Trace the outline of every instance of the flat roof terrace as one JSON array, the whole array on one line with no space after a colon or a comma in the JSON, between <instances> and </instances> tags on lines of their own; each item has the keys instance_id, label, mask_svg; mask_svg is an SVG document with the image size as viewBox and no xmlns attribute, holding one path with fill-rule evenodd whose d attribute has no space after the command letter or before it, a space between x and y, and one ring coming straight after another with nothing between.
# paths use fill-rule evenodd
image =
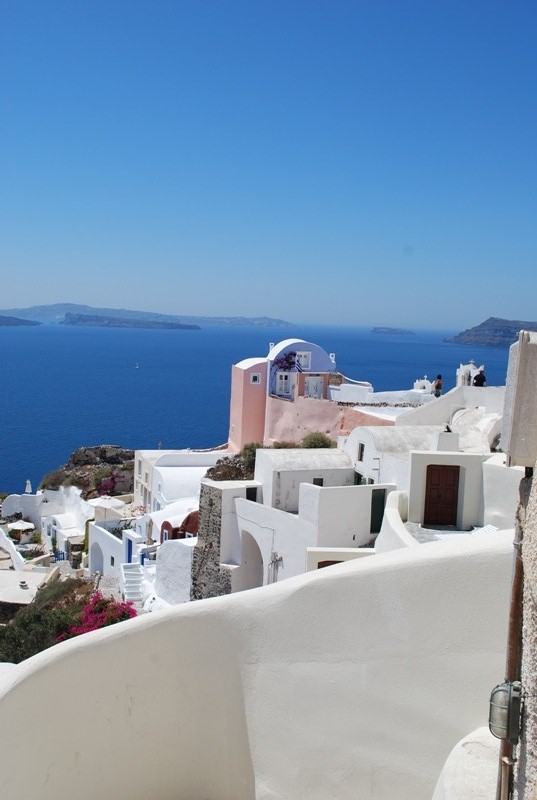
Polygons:
<instances>
[{"instance_id":1,"label":"flat roof terrace","mask_svg":"<svg viewBox=\"0 0 537 800\"><path fill-rule=\"evenodd\" d=\"M476 527L469 530L461 530L454 526L423 526L419 523L411 522L404 523L406 529L418 543L425 543L448 540L455 538L483 535L488 535L496 532L500 529L492 525L487 525L480 527Z\"/></svg>"}]
</instances>

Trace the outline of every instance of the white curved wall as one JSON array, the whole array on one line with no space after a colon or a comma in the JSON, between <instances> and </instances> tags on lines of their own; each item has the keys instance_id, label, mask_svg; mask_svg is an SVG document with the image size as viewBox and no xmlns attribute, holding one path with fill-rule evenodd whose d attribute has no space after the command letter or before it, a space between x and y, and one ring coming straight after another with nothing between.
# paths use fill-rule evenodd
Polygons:
<instances>
[{"instance_id":1,"label":"white curved wall","mask_svg":"<svg viewBox=\"0 0 537 800\"><path fill-rule=\"evenodd\" d=\"M387 497L381 529L374 546L376 553L383 553L402 548L413 548L421 546L418 542L405 527L404 521L408 521L408 493L400 491L393 491Z\"/></svg>"},{"instance_id":2,"label":"white curved wall","mask_svg":"<svg viewBox=\"0 0 537 800\"><path fill-rule=\"evenodd\" d=\"M458 742L449 755L439 777L432 800L490 800L496 797L499 757L499 740L494 738L487 727L481 727Z\"/></svg>"},{"instance_id":3,"label":"white curved wall","mask_svg":"<svg viewBox=\"0 0 537 800\"><path fill-rule=\"evenodd\" d=\"M284 800L367 800L430 800L445 757L459 738L486 722L489 692L503 672L513 537L505 536L405 549L339 565L261 589L192 603L127 622L56 646L1 675L0 716L2 800L55 800L73 795L82 800L148 799Z\"/></svg>"}]
</instances>

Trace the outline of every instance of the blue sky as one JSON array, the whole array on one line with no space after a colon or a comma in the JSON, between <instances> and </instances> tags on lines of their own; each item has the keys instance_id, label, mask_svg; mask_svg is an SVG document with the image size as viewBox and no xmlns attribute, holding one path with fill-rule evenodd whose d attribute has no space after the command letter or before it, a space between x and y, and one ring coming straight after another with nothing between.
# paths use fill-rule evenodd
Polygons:
<instances>
[{"instance_id":1,"label":"blue sky","mask_svg":"<svg viewBox=\"0 0 537 800\"><path fill-rule=\"evenodd\" d=\"M463 329L492 316L537 320L536 153L537 131L537 4L530 2L400 0L50 0L0 0L0 161L0 249L3 309L52 302L77 302L181 314L271 316L297 322Z\"/></svg>"}]
</instances>

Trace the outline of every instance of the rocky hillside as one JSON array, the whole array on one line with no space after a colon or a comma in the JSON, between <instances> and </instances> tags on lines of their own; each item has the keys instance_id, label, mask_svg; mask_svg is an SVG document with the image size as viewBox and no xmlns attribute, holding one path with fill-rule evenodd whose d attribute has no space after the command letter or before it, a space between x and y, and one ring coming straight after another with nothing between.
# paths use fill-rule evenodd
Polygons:
<instances>
[{"instance_id":1,"label":"rocky hillside","mask_svg":"<svg viewBox=\"0 0 537 800\"><path fill-rule=\"evenodd\" d=\"M81 489L83 498L90 499L104 494L112 495L130 494L133 490L134 460L134 451L113 445L99 445L101 446L83 447L76 450L65 465L54 471L45 475L40 484L40 489L57 489L61 486L74 485Z\"/></svg>"},{"instance_id":2,"label":"rocky hillside","mask_svg":"<svg viewBox=\"0 0 537 800\"><path fill-rule=\"evenodd\" d=\"M200 326L215 325L269 327L291 327L291 323L283 320L266 317L205 317L163 314L155 312L149 312L126 309L102 308L79 304L65 303L44 305L13 309L0 309L0 315L15 317L25 320L32 320L47 324L56 324L62 322L67 314L74 314L95 315L108 317L191 324Z\"/></svg>"},{"instance_id":3,"label":"rocky hillside","mask_svg":"<svg viewBox=\"0 0 537 800\"><path fill-rule=\"evenodd\" d=\"M64 320L59 324L75 326L125 328L163 329L184 330L200 330L200 325L191 325L180 323L166 322L154 320L123 318L96 315L76 314L66 313Z\"/></svg>"},{"instance_id":4,"label":"rocky hillside","mask_svg":"<svg viewBox=\"0 0 537 800\"><path fill-rule=\"evenodd\" d=\"M35 326L41 324L41 323L34 321L25 319L21 319L16 317L10 316L0 316L0 326L4 327L25 326Z\"/></svg>"},{"instance_id":5,"label":"rocky hillside","mask_svg":"<svg viewBox=\"0 0 537 800\"><path fill-rule=\"evenodd\" d=\"M444 338L444 341L460 344L465 344L496 347L507 347L514 343L518 338L519 331L524 330L537 331L537 322L519 321L490 317L479 325L462 332L453 337Z\"/></svg>"}]
</instances>

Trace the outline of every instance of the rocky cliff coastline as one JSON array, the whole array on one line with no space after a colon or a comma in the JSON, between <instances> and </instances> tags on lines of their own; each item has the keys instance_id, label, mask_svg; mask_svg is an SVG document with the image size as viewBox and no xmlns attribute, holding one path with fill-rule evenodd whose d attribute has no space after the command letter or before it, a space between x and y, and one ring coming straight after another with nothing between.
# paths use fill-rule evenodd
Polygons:
<instances>
[{"instance_id":1,"label":"rocky cliff coastline","mask_svg":"<svg viewBox=\"0 0 537 800\"><path fill-rule=\"evenodd\" d=\"M129 328L184 330L200 330L200 326L196 324L187 324L143 319L111 317L107 316L67 313L64 319L59 323L64 325L94 327Z\"/></svg>"},{"instance_id":2,"label":"rocky cliff coastline","mask_svg":"<svg viewBox=\"0 0 537 800\"><path fill-rule=\"evenodd\" d=\"M495 347L508 347L518 340L519 331L523 330L537 331L537 322L533 322L513 320L508 320L500 318L490 317L479 325L464 331L452 337L446 337L444 341L453 343Z\"/></svg>"},{"instance_id":3,"label":"rocky cliff coastline","mask_svg":"<svg viewBox=\"0 0 537 800\"><path fill-rule=\"evenodd\" d=\"M34 326L42 324L36 321L18 318L17 317L0 315L0 326L4 327L25 326Z\"/></svg>"},{"instance_id":4,"label":"rocky cliff coastline","mask_svg":"<svg viewBox=\"0 0 537 800\"><path fill-rule=\"evenodd\" d=\"M57 489L63 486L77 486L82 492L82 496L86 499L94 498L104 494L109 495L131 494L133 490L134 462L134 450L126 449L116 445L100 445L98 446L82 447L72 453L67 463L58 469L44 476L40 485L40 489Z\"/></svg>"}]
</instances>

